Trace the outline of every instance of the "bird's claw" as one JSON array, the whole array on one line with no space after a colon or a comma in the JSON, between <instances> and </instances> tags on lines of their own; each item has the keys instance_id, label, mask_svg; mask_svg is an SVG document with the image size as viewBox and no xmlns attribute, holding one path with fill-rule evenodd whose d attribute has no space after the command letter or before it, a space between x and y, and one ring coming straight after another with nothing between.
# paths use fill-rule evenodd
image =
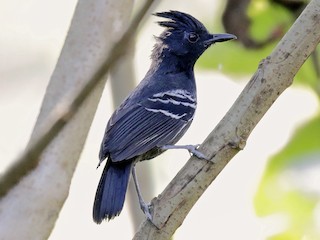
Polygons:
<instances>
[{"instance_id":1,"label":"bird's claw","mask_svg":"<svg viewBox=\"0 0 320 240\"><path fill-rule=\"evenodd\" d=\"M144 202L142 202L141 201L140 206L146 217L146 218L152 222L152 216L150 211L151 205Z\"/></svg>"},{"instance_id":2,"label":"bird's claw","mask_svg":"<svg viewBox=\"0 0 320 240\"><path fill-rule=\"evenodd\" d=\"M209 158L202 153L202 152L198 150L198 148L200 145L201 144L198 144L194 145L190 145L190 148L189 146L188 150L190 153L191 154L195 156L200 159L210 160L209 159Z\"/></svg>"},{"instance_id":3,"label":"bird's claw","mask_svg":"<svg viewBox=\"0 0 320 240\"><path fill-rule=\"evenodd\" d=\"M200 159L202 159L211 160L197 149L200 145L201 144L197 144L195 145L165 145L161 147L163 150L174 149L185 149L189 151L189 153L195 156Z\"/></svg>"}]
</instances>

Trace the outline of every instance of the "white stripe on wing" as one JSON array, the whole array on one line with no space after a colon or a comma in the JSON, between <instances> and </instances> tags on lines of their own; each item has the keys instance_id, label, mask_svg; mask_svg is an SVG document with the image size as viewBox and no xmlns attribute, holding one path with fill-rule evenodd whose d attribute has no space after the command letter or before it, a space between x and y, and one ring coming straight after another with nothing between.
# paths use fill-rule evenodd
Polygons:
<instances>
[{"instance_id":1,"label":"white stripe on wing","mask_svg":"<svg viewBox=\"0 0 320 240\"><path fill-rule=\"evenodd\" d=\"M180 115L176 114L174 114L166 110L158 109L146 108L144 108L148 111L156 113L161 113L172 118L176 119L180 119L188 114L185 113Z\"/></svg>"},{"instance_id":2,"label":"white stripe on wing","mask_svg":"<svg viewBox=\"0 0 320 240\"><path fill-rule=\"evenodd\" d=\"M149 98L147 99L154 102L159 101L166 104L171 103L175 105L181 105L193 108L194 109L196 109L196 104L187 102L177 101L173 99L166 99L166 100L159 98Z\"/></svg>"},{"instance_id":3,"label":"white stripe on wing","mask_svg":"<svg viewBox=\"0 0 320 240\"><path fill-rule=\"evenodd\" d=\"M164 92L157 93L152 96L156 98L160 97L160 98L164 96L165 95L167 95L184 99L188 99L193 102L197 102L196 101L189 92L183 89L173 89L175 90L171 90Z\"/></svg>"}]
</instances>

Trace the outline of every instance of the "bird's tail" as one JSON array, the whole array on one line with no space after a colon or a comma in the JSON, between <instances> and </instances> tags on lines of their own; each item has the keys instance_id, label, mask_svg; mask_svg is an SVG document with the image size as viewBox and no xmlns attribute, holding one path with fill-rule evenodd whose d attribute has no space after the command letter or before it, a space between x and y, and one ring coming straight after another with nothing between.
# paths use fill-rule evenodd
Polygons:
<instances>
[{"instance_id":1,"label":"bird's tail","mask_svg":"<svg viewBox=\"0 0 320 240\"><path fill-rule=\"evenodd\" d=\"M94 202L93 211L93 218L96 223L100 224L104 218L109 220L119 215L123 207L132 165L133 163L129 162L118 164L113 164L110 159L107 162L102 174L96 193Z\"/></svg>"}]
</instances>

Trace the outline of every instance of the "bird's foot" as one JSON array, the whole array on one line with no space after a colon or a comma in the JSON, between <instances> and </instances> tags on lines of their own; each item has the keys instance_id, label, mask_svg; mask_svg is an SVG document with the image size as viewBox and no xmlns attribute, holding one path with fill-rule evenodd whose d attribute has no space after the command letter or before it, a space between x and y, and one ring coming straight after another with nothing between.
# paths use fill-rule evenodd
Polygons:
<instances>
[{"instance_id":1,"label":"bird's foot","mask_svg":"<svg viewBox=\"0 0 320 240\"><path fill-rule=\"evenodd\" d=\"M150 212L151 205L146 203L143 201L144 202L140 202L140 207L144 213L147 219L152 222L152 218L151 211Z\"/></svg>"},{"instance_id":2,"label":"bird's foot","mask_svg":"<svg viewBox=\"0 0 320 240\"><path fill-rule=\"evenodd\" d=\"M138 182L138 180L136 175L135 164L132 169L132 174L133 178L137 193L140 207L144 213L148 220L150 220L152 223L152 216L150 211L151 205L146 203L143 199L140 188Z\"/></svg>"},{"instance_id":3,"label":"bird's foot","mask_svg":"<svg viewBox=\"0 0 320 240\"><path fill-rule=\"evenodd\" d=\"M185 149L189 151L189 153L195 156L200 159L210 160L209 159L209 158L202 153L202 152L198 150L198 148L200 145L201 144L198 144L194 145L166 145L162 146L163 151L164 150L173 149Z\"/></svg>"},{"instance_id":4,"label":"bird's foot","mask_svg":"<svg viewBox=\"0 0 320 240\"><path fill-rule=\"evenodd\" d=\"M195 156L200 159L210 160L209 159L209 158L202 153L202 152L198 150L198 148L200 145L201 144L197 144L195 145L186 145L187 147L187 151L188 149L189 153Z\"/></svg>"},{"instance_id":5,"label":"bird's foot","mask_svg":"<svg viewBox=\"0 0 320 240\"><path fill-rule=\"evenodd\" d=\"M156 222L154 222L153 217L151 212L152 210L152 205L150 204L148 204L144 202L140 202L140 207L144 213L148 221L155 227L159 230L160 230L159 224L158 226Z\"/></svg>"}]
</instances>

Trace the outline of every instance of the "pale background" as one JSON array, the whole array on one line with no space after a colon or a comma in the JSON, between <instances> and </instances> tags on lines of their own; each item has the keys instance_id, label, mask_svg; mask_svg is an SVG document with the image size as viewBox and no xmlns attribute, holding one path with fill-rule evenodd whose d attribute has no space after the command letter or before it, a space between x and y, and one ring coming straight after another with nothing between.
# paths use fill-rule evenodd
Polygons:
<instances>
[{"instance_id":1,"label":"pale background","mask_svg":"<svg viewBox=\"0 0 320 240\"><path fill-rule=\"evenodd\" d=\"M67 32L76 2L75 0L64 1L60 0L52 1L31 0L19 1L0 1L0 145L0 169L1 173L23 151L37 117L45 89L58 57ZM305 89L290 88L278 100L262 120L249 138L246 148L232 160L197 203L175 235L175 239L265 239L269 234L273 234L285 228L286 222L280 215L262 219L256 217L252 203L256 189L269 156L275 153L284 146L296 127L306 119L313 115L318 107L316 97ZM97 185L102 169L96 170L99 147L107 120L112 112L112 102L110 96L109 83L100 104L72 182L69 197L64 206L50 240L71 239L130 239L134 234L126 206L120 216L112 221L97 225L92 222L92 204ZM227 111L251 76L223 76L223 66L211 66L215 70L204 72L196 68L196 76L198 87L198 108L195 119L189 131L181 141L182 144L201 143ZM160 193L169 181L188 159L188 153L181 150L173 150L151 162L142 164L152 164L155 178L157 183L156 192ZM149 66L149 56L154 42L153 35L158 35L162 30L153 23L158 20L151 16L138 36L135 61L136 67L136 79L142 79ZM188 12L203 21L214 21L218 10L217 1L204 0L198 1L163 1L155 11L173 9ZM140 179L142 184L149 179ZM242 81L231 81L240 77ZM215 101L207 102L214 96Z\"/></svg>"}]
</instances>

